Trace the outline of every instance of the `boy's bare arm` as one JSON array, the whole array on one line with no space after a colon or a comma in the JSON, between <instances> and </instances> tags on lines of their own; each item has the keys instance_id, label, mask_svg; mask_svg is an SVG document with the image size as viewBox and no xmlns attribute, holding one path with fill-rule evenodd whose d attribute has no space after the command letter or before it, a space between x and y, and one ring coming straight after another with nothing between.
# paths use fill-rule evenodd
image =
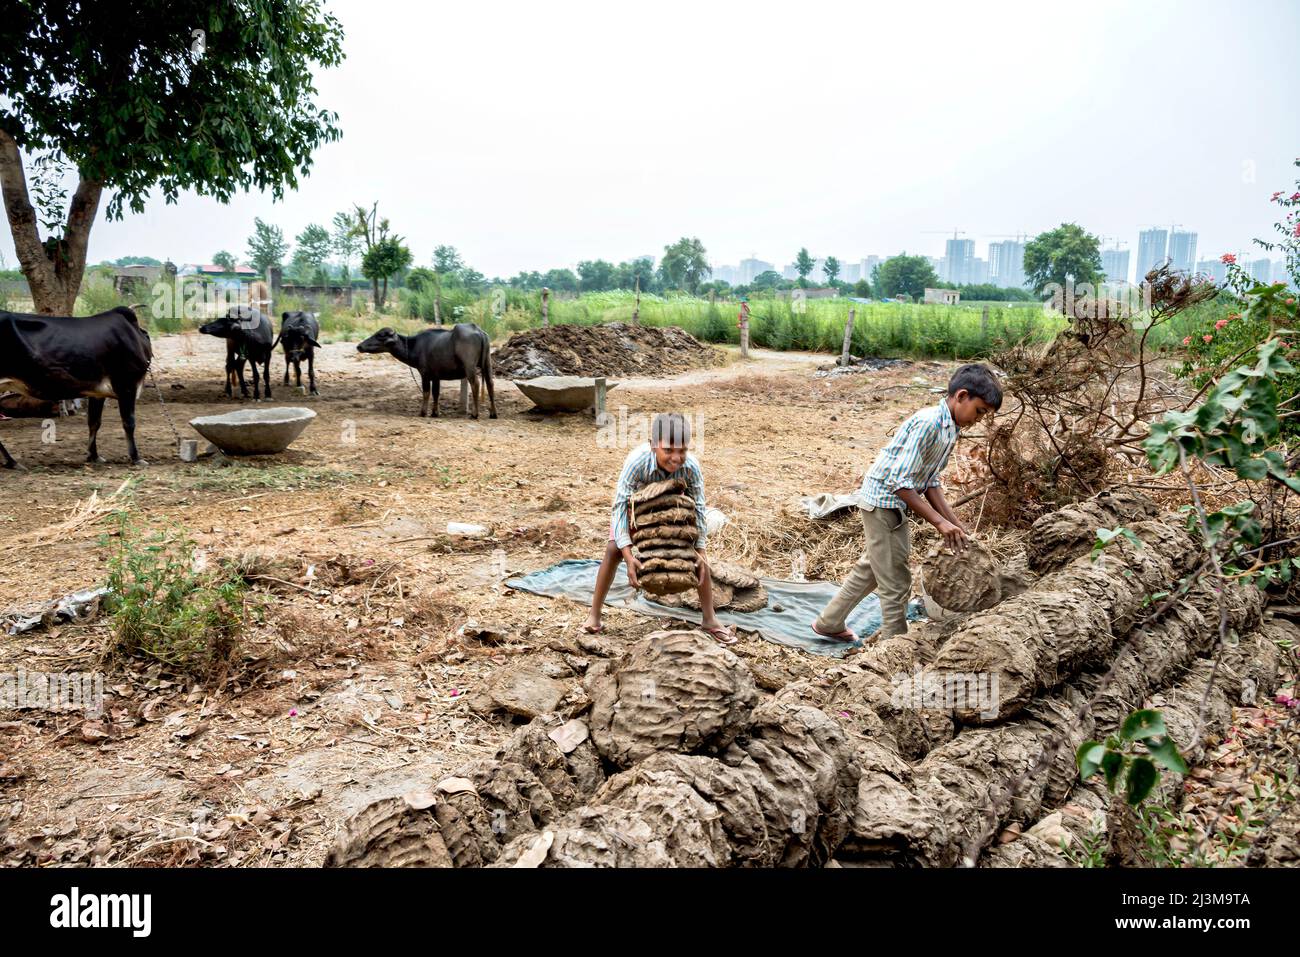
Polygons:
<instances>
[{"instance_id":1,"label":"boy's bare arm","mask_svg":"<svg viewBox=\"0 0 1300 957\"><path fill-rule=\"evenodd\" d=\"M964 525L952 509L939 486L934 486L925 490L925 497L938 513L954 524L964 529Z\"/></svg>"},{"instance_id":2,"label":"boy's bare arm","mask_svg":"<svg viewBox=\"0 0 1300 957\"><path fill-rule=\"evenodd\" d=\"M907 506L910 510L932 524L943 537L946 544L955 551L961 551L966 540L966 533L960 524L952 522L932 506L928 500L911 488L901 487L893 491Z\"/></svg>"}]
</instances>

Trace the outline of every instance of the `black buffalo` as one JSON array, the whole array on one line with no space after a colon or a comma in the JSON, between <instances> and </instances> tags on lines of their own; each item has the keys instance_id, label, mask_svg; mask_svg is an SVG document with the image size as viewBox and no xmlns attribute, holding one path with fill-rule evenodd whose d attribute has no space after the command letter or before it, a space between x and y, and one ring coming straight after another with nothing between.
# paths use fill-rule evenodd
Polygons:
<instances>
[{"instance_id":1,"label":"black buffalo","mask_svg":"<svg viewBox=\"0 0 1300 957\"><path fill-rule=\"evenodd\" d=\"M89 462L102 462L97 449L97 437L106 398L117 399L131 463L144 465L134 439L136 403L152 360L151 342L131 308L119 307L91 317L52 317L0 311L0 391L12 390L37 399L52 401L88 398ZM13 468L18 464L0 443L4 467Z\"/></svg>"},{"instance_id":2,"label":"black buffalo","mask_svg":"<svg viewBox=\"0 0 1300 957\"><path fill-rule=\"evenodd\" d=\"M272 398L269 365L275 338L271 321L266 315L251 307L242 306L230 308L225 316L206 323L198 329L202 333L225 339L227 346L225 394L231 398L233 382L237 377L242 395L246 398L249 394L244 375L244 361L248 361L252 368L254 400L260 400L259 379L259 364L262 368L262 377L265 381L266 398Z\"/></svg>"},{"instance_id":3,"label":"black buffalo","mask_svg":"<svg viewBox=\"0 0 1300 957\"><path fill-rule=\"evenodd\" d=\"M302 387L301 361L305 359L308 366L309 391L311 395L319 395L314 369L314 350L320 347L319 338L320 330L317 314L302 311L282 312L282 325L276 342L283 345L285 359L284 386L290 385L289 371L291 363L295 371L297 387Z\"/></svg>"},{"instance_id":4,"label":"black buffalo","mask_svg":"<svg viewBox=\"0 0 1300 957\"><path fill-rule=\"evenodd\" d=\"M473 323L459 323L448 329L429 329L412 336L401 335L390 328L383 328L357 345L358 351L365 353L388 353L420 373L422 396L420 415L438 416L440 381L466 379L470 381L473 397L473 418L479 418L479 372L482 376L489 400L491 419L497 418L495 404L489 338L483 330ZM428 411L432 398L432 412Z\"/></svg>"}]
</instances>

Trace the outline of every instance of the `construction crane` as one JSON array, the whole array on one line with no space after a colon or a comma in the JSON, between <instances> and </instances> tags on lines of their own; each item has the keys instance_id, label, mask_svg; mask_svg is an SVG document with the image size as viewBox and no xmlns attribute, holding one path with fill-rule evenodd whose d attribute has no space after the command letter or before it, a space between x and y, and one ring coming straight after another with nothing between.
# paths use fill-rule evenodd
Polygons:
<instances>
[{"instance_id":1,"label":"construction crane","mask_svg":"<svg viewBox=\"0 0 1300 957\"><path fill-rule=\"evenodd\" d=\"M952 229L952 237L955 241L960 235L966 235L966 231L956 229ZM947 235L948 230L931 230L922 232L926 234L942 234Z\"/></svg>"}]
</instances>

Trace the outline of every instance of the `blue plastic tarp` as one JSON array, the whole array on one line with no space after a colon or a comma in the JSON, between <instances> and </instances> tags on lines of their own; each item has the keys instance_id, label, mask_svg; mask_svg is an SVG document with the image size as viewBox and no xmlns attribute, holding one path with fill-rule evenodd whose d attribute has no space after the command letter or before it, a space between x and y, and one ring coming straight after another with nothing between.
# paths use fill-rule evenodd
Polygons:
<instances>
[{"instance_id":1,"label":"blue plastic tarp","mask_svg":"<svg viewBox=\"0 0 1300 957\"><path fill-rule=\"evenodd\" d=\"M743 630L757 633L766 640L830 657L842 657L854 646L821 638L813 632L811 626L816 617L838 590L838 584L818 581L791 581L763 578L762 582L768 593L768 606L755 612L739 612L723 609L717 612L718 618ZM588 607L592 600L599 561L590 559L572 559L505 581L508 587L544 596L568 598ZM702 614L691 609L665 606L654 602L628 585L624 568L620 565L605 604L647 615L700 623ZM864 638L878 630L881 624L879 599L872 593L860 603L848 619L848 627ZM924 619L923 605L915 599L908 607L909 620Z\"/></svg>"}]
</instances>

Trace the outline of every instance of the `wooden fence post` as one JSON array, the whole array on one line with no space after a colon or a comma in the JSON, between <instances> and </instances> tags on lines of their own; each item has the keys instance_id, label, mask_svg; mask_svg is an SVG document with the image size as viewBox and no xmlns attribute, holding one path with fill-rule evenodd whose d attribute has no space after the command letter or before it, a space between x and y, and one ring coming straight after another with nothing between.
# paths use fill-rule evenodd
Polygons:
<instances>
[{"instance_id":1,"label":"wooden fence post","mask_svg":"<svg viewBox=\"0 0 1300 957\"><path fill-rule=\"evenodd\" d=\"M850 363L850 353L852 333L855 320L855 308L850 306L847 322L845 328L840 365L847 367Z\"/></svg>"},{"instance_id":2,"label":"wooden fence post","mask_svg":"<svg viewBox=\"0 0 1300 957\"><path fill-rule=\"evenodd\" d=\"M606 411L607 381L605 377L596 377L594 380L594 411L598 424L603 422L602 417Z\"/></svg>"},{"instance_id":3,"label":"wooden fence post","mask_svg":"<svg viewBox=\"0 0 1300 957\"><path fill-rule=\"evenodd\" d=\"M549 304L550 290L546 287L541 288L541 304L542 324L544 327L549 325Z\"/></svg>"},{"instance_id":4,"label":"wooden fence post","mask_svg":"<svg viewBox=\"0 0 1300 957\"><path fill-rule=\"evenodd\" d=\"M640 302L639 279L639 274L635 280L635 296L636 294L634 309L632 316L632 325L639 325L639 310Z\"/></svg>"}]
</instances>

